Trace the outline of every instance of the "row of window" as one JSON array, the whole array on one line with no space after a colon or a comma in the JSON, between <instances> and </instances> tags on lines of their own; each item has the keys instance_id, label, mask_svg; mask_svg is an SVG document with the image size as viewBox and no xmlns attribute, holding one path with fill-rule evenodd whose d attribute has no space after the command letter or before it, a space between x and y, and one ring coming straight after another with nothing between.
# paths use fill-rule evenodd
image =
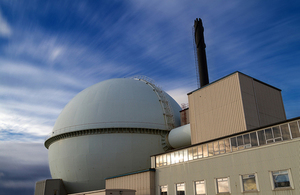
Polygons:
<instances>
[{"instance_id":1,"label":"row of window","mask_svg":"<svg viewBox=\"0 0 300 195\"><path fill-rule=\"evenodd\" d=\"M270 173L271 183L272 190L283 189L294 189L293 184L291 180L291 175L290 168L286 170L272 171L268 172ZM258 182L256 173L252 173L254 174L250 174L240 175L241 191L242 192L248 192L259 191ZM215 188L216 194L223 193L231 193L230 184L230 178L228 177L224 177L222 178L216 178L214 184L215 182ZM194 194L197 195L205 195L207 194L206 185L206 181L204 180L200 180L193 183L194 187ZM175 185L176 195L185 195L185 185L187 185L183 182L181 183L176 183ZM163 185L159 187L160 191L160 195L168 195L168 185Z\"/></svg>"},{"instance_id":2,"label":"row of window","mask_svg":"<svg viewBox=\"0 0 300 195\"><path fill-rule=\"evenodd\" d=\"M155 161L156 168L157 167L165 166L169 165L197 159L213 156L245 149L253 147L261 146L272 143L287 140L289 140L300 137L300 127L299 121L294 121L289 123L260 130L232 137L205 144L200 145L177 151L171 153L167 153L162 155L156 156Z\"/></svg>"}]
</instances>

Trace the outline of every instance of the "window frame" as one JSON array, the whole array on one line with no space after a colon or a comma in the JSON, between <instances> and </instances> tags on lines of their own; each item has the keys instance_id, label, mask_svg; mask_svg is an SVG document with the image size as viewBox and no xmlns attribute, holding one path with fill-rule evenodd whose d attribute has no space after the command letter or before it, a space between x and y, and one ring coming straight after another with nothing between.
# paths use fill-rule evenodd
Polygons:
<instances>
[{"instance_id":1,"label":"window frame","mask_svg":"<svg viewBox=\"0 0 300 195\"><path fill-rule=\"evenodd\" d=\"M229 175L228 177L221 177L215 178L215 188L216 194L231 194L230 179ZM219 187L218 183L218 179L224 179L227 178L228 184L228 192L219 192L219 188L217 187Z\"/></svg>"},{"instance_id":2,"label":"window frame","mask_svg":"<svg viewBox=\"0 0 300 195\"><path fill-rule=\"evenodd\" d=\"M283 169L279 170L269 171L269 173L271 184L272 190L287 190L294 189L294 186L292 177L291 173L291 169ZM287 171L288 177L289 178L290 186L286 187L275 187L275 182L273 176L273 172L278 172L281 171Z\"/></svg>"},{"instance_id":3,"label":"window frame","mask_svg":"<svg viewBox=\"0 0 300 195\"><path fill-rule=\"evenodd\" d=\"M259 187L257 173L252 173L248 174L240 174L240 178L241 190L242 193L253 192L257 192L259 191ZM254 175L255 177L256 189L254 190L245 190L244 187L244 183L243 176L244 176L246 175Z\"/></svg>"},{"instance_id":4,"label":"window frame","mask_svg":"<svg viewBox=\"0 0 300 195\"><path fill-rule=\"evenodd\" d=\"M168 185L167 184L165 185L159 185L159 190L158 188L159 192L159 195L161 195L161 191L162 193L161 188L162 187L166 187L167 191L166 190L167 194L168 195Z\"/></svg>"},{"instance_id":5,"label":"window frame","mask_svg":"<svg viewBox=\"0 0 300 195\"><path fill-rule=\"evenodd\" d=\"M194 190L194 195L206 195L207 193L206 184L206 180L196 180L193 182ZM205 193L203 194L197 194L196 182L204 182L204 189Z\"/></svg>"},{"instance_id":6,"label":"window frame","mask_svg":"<svg viewBox=\"0 0 300 195\"><path fill-rule=\"evenodd\" d=\"M177 195L177 185L180 184L184 184L184 195L186 194L186 183L184 182L178 182L180 183L175 183L175 194Z\"/></svg>"}]
</instances>

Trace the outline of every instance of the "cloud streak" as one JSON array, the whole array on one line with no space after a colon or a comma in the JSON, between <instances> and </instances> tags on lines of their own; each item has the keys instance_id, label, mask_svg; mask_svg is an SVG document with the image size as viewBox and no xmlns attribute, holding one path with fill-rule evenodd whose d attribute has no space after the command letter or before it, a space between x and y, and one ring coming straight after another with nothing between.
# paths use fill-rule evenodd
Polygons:
<instances>
[{"instance_id":1,"label":"cloud streak","mask_svg":"<svg viewBox=\"0 0 300 195\"><path fill-rule=\"evenodd\" d=\"M0 9L0 36L5 37L10 37L12 34L12 30L10 26L4 17Z\"/></svg>"}]
</instances>

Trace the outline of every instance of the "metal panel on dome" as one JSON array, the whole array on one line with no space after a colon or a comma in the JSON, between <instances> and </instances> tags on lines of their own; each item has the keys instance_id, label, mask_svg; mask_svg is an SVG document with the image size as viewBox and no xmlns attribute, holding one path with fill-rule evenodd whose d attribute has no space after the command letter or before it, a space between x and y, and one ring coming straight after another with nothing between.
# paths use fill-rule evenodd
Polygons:
<instances>
[{"instance_id":1,"label":"metal panel on dome","mask_svg":"<svg viewBox=\"0 0 300 195\"><path fill-rule=\"evenodd\" d=\"M168 129L164 116L164 111L157 94L149 84L148 84L139 80L125 78L121 79L113 79L101 82L90 87L84 90L77 95L68 103L59 116L54 126L53 132L52 136L68 132L86 129L107 128L146 128L166 130ZM174 111L175 126L179 126L179 115L180 107L171 97L167 95L171 106Z\"/></svg>"}]
</instances>

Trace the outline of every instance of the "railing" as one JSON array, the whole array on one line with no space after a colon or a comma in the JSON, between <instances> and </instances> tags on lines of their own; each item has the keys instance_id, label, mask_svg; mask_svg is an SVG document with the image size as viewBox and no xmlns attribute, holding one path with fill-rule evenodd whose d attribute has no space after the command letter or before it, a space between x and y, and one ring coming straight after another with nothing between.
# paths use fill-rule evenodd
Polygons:
<instances>
[{"instance_id":1,"label":"railing","mask_svg":"<svg viewBox=\"0 0 300 195\"><path fill-rule=\"evenodd\" d=\"M191 147L176 151L155 156L156 157L151 159L155 161L155 167L160 167L194 160L234 152L244 150L249 148L258 147L278 142L286 141L291 139L300 138L300 120L296 120L262 129L257 130L224 139L219 140Z\"/></svg>"}]
</instances>

